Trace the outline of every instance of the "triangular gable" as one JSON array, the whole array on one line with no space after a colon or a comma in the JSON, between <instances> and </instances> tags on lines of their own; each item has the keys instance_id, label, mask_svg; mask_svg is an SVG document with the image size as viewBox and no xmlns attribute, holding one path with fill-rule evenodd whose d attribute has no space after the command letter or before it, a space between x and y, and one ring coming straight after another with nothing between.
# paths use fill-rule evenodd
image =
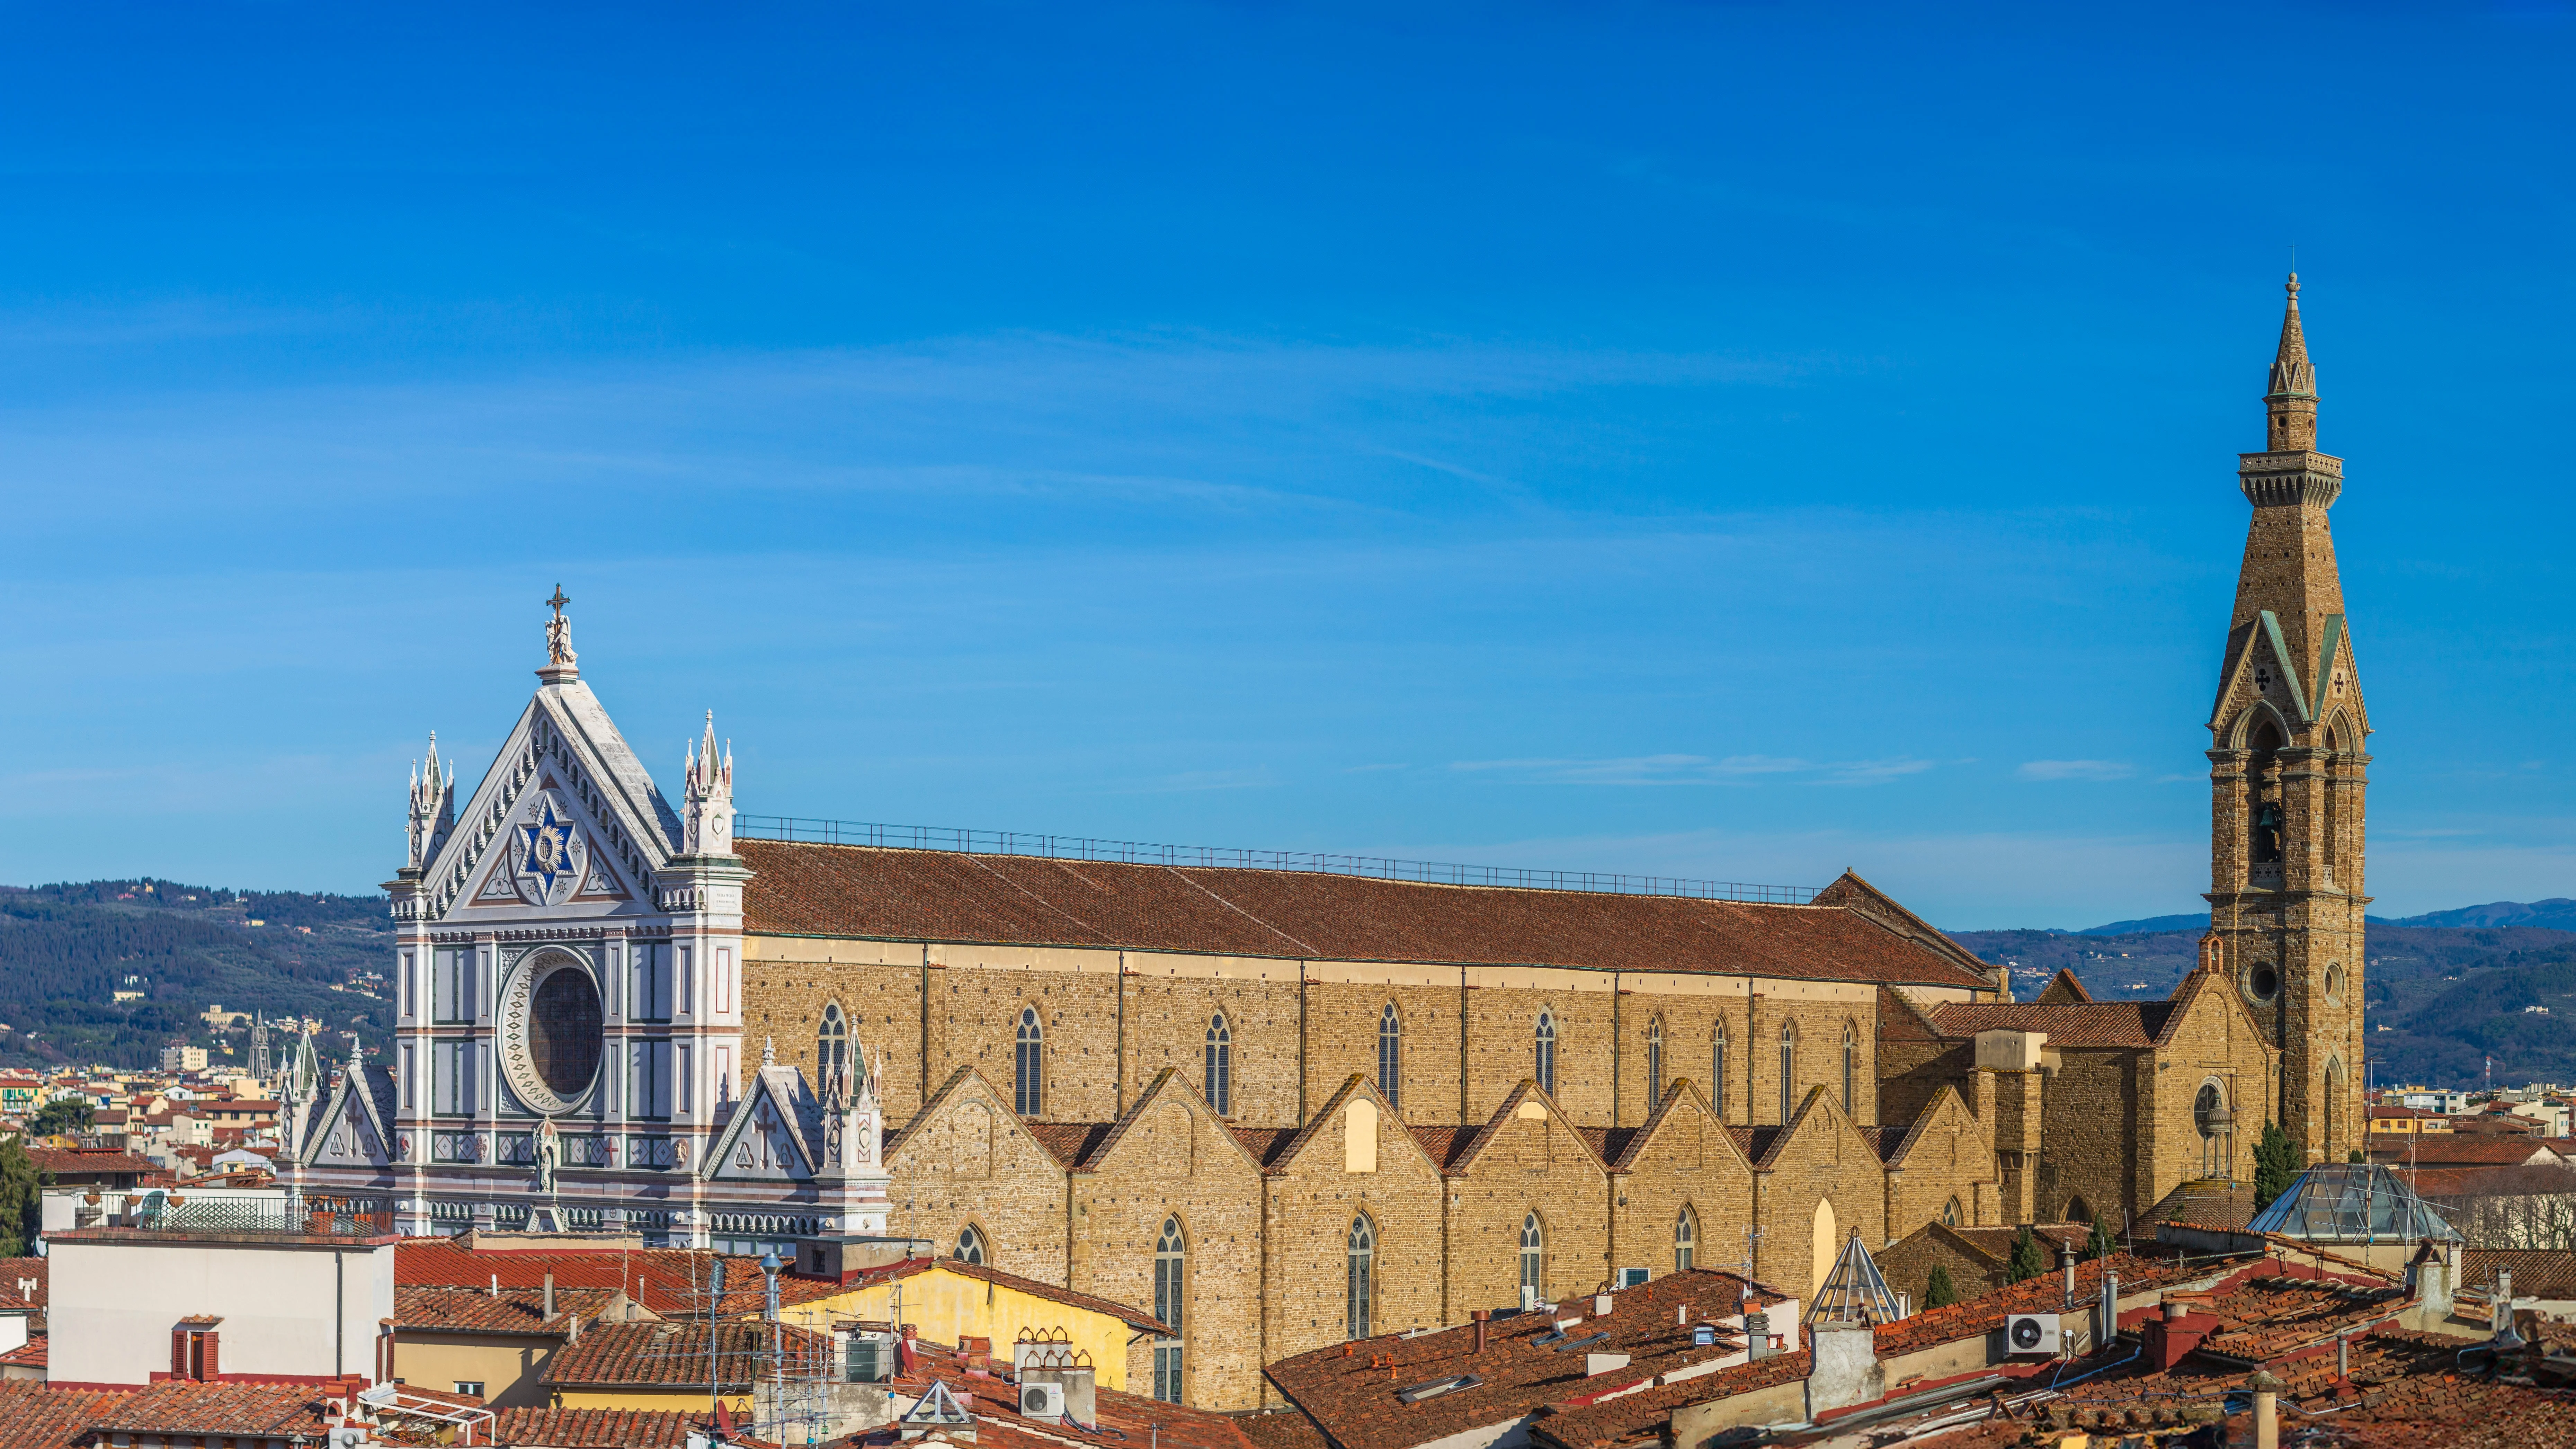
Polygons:
<instances>
[{"instance_id":1,"label":"triangular gable","mask_svg":"<svg viewBox=\"0 0 2576 1449\"><path fill-rule=\"evenodd\" d=\"M2154 1038L2157 1048L2166 1047L2180 1029L2200 994L2214 990L2231 1007L2267 1052L2274 1052L2265 1027L2231 984L2222 968L2214 964L2199 967L2185 974L2168 1000L2169 1009Z\"/></svg>"},{"instance_id":2,"label":"triangular gable","mask_svg":"<svg viewBox=\"0 0 2576 1449\"><path fill-rule=\"evenodd\" d=\"M2327 719L2338 713L2351 717L2356 734L2347 747L2358 749L2369 731L2366 708L2358 682L2358 667L2344 614L2327 615L2323 631L2324 639L2314 673L2319 712Z\"/></svg>"},{"instance_id":3,"label":"triangular gable","mask_svg":"<svg viewBox=\"0 0 2576 1449\"><path fill-rule=\"evenodd\" d=\"M1329 1138L1326 1129L1340 1118L1346 1104L1356 1096L1373 1104L1381 1122L1393 1128L1382 1136L1401 1140L1436 1176L1442 1165L1430 1156L1368 1076L1354 1073L1327 1099L1309 1121L1273 1154L1263 1170L1273 1176L1286 1173L1310 1144L1320 1138Z\"/></svg>"},{"instance_id":4,"label":"triangular gable","mask_svg":"<svg viewBox=\"0 0 2576 1449\"><path fill-rule=\"evenodd\" d=\"M1607 1170L1617 1176L1632 1172L1684 1111L1695 1110L1705 1122L1701 1142L1722 1142L1725 1153L1749 1172L1752 1165L1735 1137L1691 1077L1676 1078L1649 1119L1625 1145L1614 1160L1605 1164Z\"/></svg>"},{"instance_id":5,"label":"triangular gable","mask_svg":"<svg viewBox=\"0 0 2576 1449\"><path fill-rule=\"evenodd\" d=\"M526 905L633 900L653 871L670 860L679 831L677 818L584 683L548 684L532 697L469 801L457 810L457 825L447 832L424 872L434 919L469 901Z\"/></svg>"},{"instance_id":6,"label":"triangular gable","mask_svg":"<svg viewBox=\"0 0 2576 1449\"><path fill-rule=\"evenodd\" d=\"M2000 968L1982 960L1849 868L1809 901L1811 905L1844 907L1898 935L1916 942L1947 957L1977 975L1997 980Z\"/></svg>"},{"instance_id":7,"label":"triangular gable","mask_svg":"<svg viewBox=\"0 0 2576 1449\"><path fill-rule=\"evenodd\" d=\"M1163 1067L1099 1144L1087 1154L1087 1165L1098 1169L1131 1138L1154 1111L1177 1108L1190 1119L1194 1135L1221 1142L1220 1152L1229 1151L1257 1176L1264 1170L1261 1162L1208 1106L1197 1090L1182 1078L1177 1068ZM1195 1151L1188 1171L1197 1172Z\"/></svg>"},{"instance_id":8,"label":"triangular gable","mask_svg":"<svg viewBox=\"0 0 2576 1449\"><path fill-rule=\"evenodd\" d=\"M1873 1163L1881 1162L1877 1143L1867 1138L1833 1099L1829 1088L1821 1084L1811 1088L1786 1128L1777 1132L1754 1162L1757 1171L1768 1171L1775 1167L1792 1144L1820 1132L1835 1132L1843 1135L1847 1149L1863 1154L1862 1160Z\"/></svg>"},{"instance_id":9,"label":"triangular gable","mask_svg":"<svg viewBox=\"0 0 2576 1449\"><path fill-rule=\"evenodd\" d=\"M2046 988L2034 998L2032 1004L2041 1005L2090 1003L2094 1001L2070 967L2062 967Z\"/></svg>"},{"instance_id":10,"label":"triangular gable","mask_svg":"<svg viewBox=\"0 0 2576 1449\"><path fill-rule=\"evenodd\" d=\"M1885 1158L1885 1165L1890 1171L1907 1169L1921 1144L1936 1137L1945 1121L1951 1124L1957 1138L1973 1145L1983 1160L1984 1172L1972 1180L1988 1182L2000 1182L2000 1169L1983 1125L1954 1084L1943 1084L1935 1093L1907 1130L1898 1147ZM1928 1166L1945 1167L1949 1164L1932 1163Z\"/></svg>"},{"instance_id":11,"label":"triangular gable","mask_svg":"<svg viewBox=\"0 0 2576 1449\"><path fill-rule=\"evenodd\" d=\"M921 1395L914 1405L905 1411L898 1422L906 1426L961 1426L971 1422L971 1417L954 1396L943 1380L933 1377L929 1391Z\"/></svg>"},{"instance_id":12,"label":"triangular gable","mask_svg":"<svg viewBox=\"0 0 2576 1449\"><path fill-rule=\"evenodd\" d=\"M2287 646L2277 615L2266 609L2231 634L2228 655L2209 723L2213 730L2223 729L2231 722L2230 702L2245 685L2246 676L2263 663L2279 670L2291 701L2292 711L2285 716L2285 722L2293 732L2311 725L2316 720L2308 689L2303 685L2303 669Z\"/></svg>"},{"instance_id":13,"label":"triangular gable","mask_svg":"<svg viewBox=\"0 0 2576 1449\"><path fill-rule=\"evenodd\" d=\"M703 1179L711 1181L802 1181L814 1177L821 1111L796 1067L765 1066L756 1073L751 1086L705 1160Z\"/></svg>"},{"instance_id":14,"label":"triangular gable","mask_svg":"<svg viewBox=\"0 0 2576 1449\"><path fill-rule=\"evenodd\" d=\"M1009 1099L1000 1088L972 1065L957 1067L899 1132L889 1134L884 1145L882 1157L890 1169L897 1154L907 1146L917 1144L921 1132L965 1096L979 1095L997 1123L1036 1146L1047 1160L1068 1171L1078 1164L1063 1160L1046 1139L1030 1129L1030 1124L1009 1109Z\"/></svg>"},{"instance_id":15,"label":"triangular gable","mask_svg":"<svg viewBox=\"0 0 2576 1449\"><path fill-rule=\"evenodd\" d=\"M392 1136L378 1110L363 1069L353 1068L344 1074L313 1129L295 1157L301 1165L388 1168L393 1164Z\"/></svg>"},{"instance_id":16,"label":"triangular gable","mask_svg":"<svg viewBox=\"0 0 2576 1449\"><path fill-rule=\"evenodd\" d=\"M1607 1176L1608 1166L1591 1140L1534 1079L1524 1078L1516 1085L1468 1143L1443 1170L1446 1176L1468 1176L1484 1150L1516 1121L1552 1119L1568 1137L1581 1146L1584 1156Z\"/></svg>"}]
</instances>

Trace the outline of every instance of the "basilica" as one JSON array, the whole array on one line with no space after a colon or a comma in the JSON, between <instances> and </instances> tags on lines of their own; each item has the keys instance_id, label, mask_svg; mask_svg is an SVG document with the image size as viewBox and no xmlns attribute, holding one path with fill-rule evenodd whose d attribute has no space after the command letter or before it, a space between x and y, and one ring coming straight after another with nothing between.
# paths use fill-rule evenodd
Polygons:
<instances>
[{"instance_id":1,"label":"basilica","mask_svg":"<svg viewBox=\"0 0 2576 1449\"><path fill-rule=\"evenodd\" d=\"M433 748L410 786L407 855L391 882L398 1030L379 1056L292 1072L290 1177L309 1190L390 1199L406 1233L518 1228L750 1251L816 1240L893 1237L1149 1310L1173 1331L1153 1347L1157 1395L1226 1410L1262 1402L1261 1365L1329 1343L1701 1267L1729 1267L1806 1296L1851 1235L1878 1246L1924 1226L2108 1219L2116 1230L2188 1179L2249 1172L2253 1133L2279 1121L2311 1160L2339 1160L2359 1142L2366 717L2328 529L2342 462L2315 450L2318 401L2293 280L2265 402L2267 438L2237 469L2252 517L2209 719L2212 925L2198 966L2165 1001L2093 1002L2071 975L2016 1003L2009 979L1853 873L1812 894L1404 869L1388 863L1046 846L735 818L733 760L710 719L666 796L583 677L558 589L535 691L481 781L463 789Z\"/></svg>"}]
</instances>

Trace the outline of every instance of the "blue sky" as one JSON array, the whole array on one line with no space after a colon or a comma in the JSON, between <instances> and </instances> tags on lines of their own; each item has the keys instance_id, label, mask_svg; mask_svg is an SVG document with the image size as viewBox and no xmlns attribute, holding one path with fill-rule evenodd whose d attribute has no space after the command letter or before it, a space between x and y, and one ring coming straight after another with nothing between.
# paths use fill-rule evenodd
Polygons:
<instances>
[{"instance_id":1,"label":"blue sky","mask_svg":"<svg viewBox=\"0 0 2576 1449\"><path fill-rule=\"evenodd\" d=\"M546 591L567 588L586 674L668 787L703 709L735 740L746 811L1814 884L1851 865L1951 927L2064 925L2195 908L2205 883L2205 721L2245 518L2232 454L2254 446L2288 250L2298 245L2328 448L2350 460L2336 531L2374 724L2372 881L2381 914L2576 893L2566 587L2571 19L2565 6L2125 10L1789 7L317 7L0 7L0 606L0 881L141 873L264 887L368 888L399 865L403 773L431 728L477 775L533 683Z\"/></svg>"}]
</instances>

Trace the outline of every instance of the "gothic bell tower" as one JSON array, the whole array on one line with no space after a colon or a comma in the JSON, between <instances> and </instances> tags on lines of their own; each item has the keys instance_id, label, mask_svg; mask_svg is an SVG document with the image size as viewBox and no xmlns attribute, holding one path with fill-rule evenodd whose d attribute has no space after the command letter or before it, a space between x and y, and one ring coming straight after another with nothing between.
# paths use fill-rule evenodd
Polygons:
<instances>
[{"instance_id":1,"label":"gothic bell tower","mask_svg":"<svg viewBox=\"0 0 2576 1449\"><path fill-rule=\"evenodd\" d=\"M2210 730L2212 734L2211 928L2203 959L2228 977L2280 1049L2279 1078L2266 1089L2270 1101L2229 1103L2241 1121L2258 1109L2281 1123L2309 1162L2339 1162L2363 1143L2364 815L2368 730L2327 518L2341 488L2342 459L2315 451L2318 400L2292 273L2280 340L2267 391L2267 449L2240 456L2240 486L2253 511Z\"/></svg>"}]
</instances>

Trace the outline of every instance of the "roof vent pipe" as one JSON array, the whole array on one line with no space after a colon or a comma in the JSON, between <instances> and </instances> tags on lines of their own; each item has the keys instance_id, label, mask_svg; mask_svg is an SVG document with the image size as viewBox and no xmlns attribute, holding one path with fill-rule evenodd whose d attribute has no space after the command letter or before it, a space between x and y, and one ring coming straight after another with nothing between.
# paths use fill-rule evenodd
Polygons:
<instances>
[{"instance_id":1,"label":"roof vent pipe","mask_svg":"<svg viewBox=\"0 0 2576 1449\"><path fill-rule=\"evenodd\" d=\"M542 1321L550 1321L556 1314L555 1281L554 1275L550 1269L545 1273L543 1282Z\"/></svg>"},{"instance_id":2,"label":"roof vent pipe","mask_svg":"<svg viewBox=\"0 0 2576 1449\"><path fill-rule=\"evenodd\" d=\"M1490 1310L1478 1309L1471 1312L1471 1318L1473 1322L1473 1354L1480 1355L1487 1351L1489 1326L1491 1314Z\"/></svg>"}]
</instances>

